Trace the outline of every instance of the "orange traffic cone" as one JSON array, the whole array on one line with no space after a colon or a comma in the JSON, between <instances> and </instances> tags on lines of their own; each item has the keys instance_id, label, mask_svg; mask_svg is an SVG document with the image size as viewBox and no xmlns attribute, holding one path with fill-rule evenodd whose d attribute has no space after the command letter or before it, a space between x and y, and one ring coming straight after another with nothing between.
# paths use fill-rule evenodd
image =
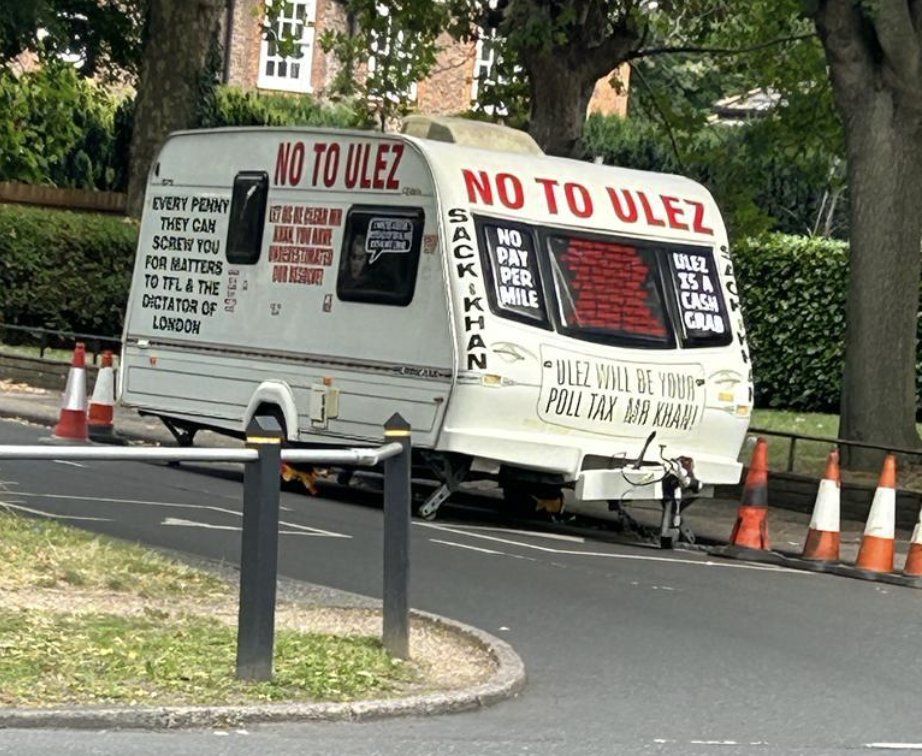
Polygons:
<instances>
[{"instance_id":1,"label":"orange traffic cone","mask_svg":"<svg viewBox=\"0 0 922 756\"><path fill-rule=\"evenodd\" d=\"M87 411L85 357L85 344L77 342L75 348L64 393L62 399L59 420L52 433L54 438L83 441L88 439L86 415Z\"/></svg>"},{"instance_id":2,"label":"orange traffic cone","mask_svg":"<svg viewBox=\"0 0 922 756\"><path fill-rule=\"evenodd\" d=\"M920 510L919 519L913 531L910 541L910 545L903 571L903 575L917 577L922 576L922 510Z\"/></svg>"},{"instance_id":3,"label":"orange traffic cone","mask_svg":"<svg viewBox=\"0 0 922 756\"><path fill-rule=\"evenodd\" d=\"M760 437L757 441L747 475L741 504L738 510L738 516L730 538L731 545L755 549L771 549L767 526L768 502L767 484L768 480L767 443L765 439Z\"/></svg>"},{"instance_id":4,"label":"orange traffic cone","mask_svg":"<svg viewBox=\"0 0 922 756\"><path fill-rule=\"evenodd\" d=\"M888 573L893 571L894 564L896 459L893 454L887 454L884 461L877 488L875 492L856 562L856 567L873 572Z\"/></svg>"},{"instance_id":5,"label":"orange traffic cone","mask_svg":"<svg viewBox=\"0 0 922 756\"><path fill-rule=\"evenodd\" d=\"M115 387L112 352L107 350L102 353L102 361L89 405L88 418L88 432L91 439L98 440L111 440L114 436L114 421Z\"/></svg>"},{"instance_id":6,"label":"orange traffic cone","mask_svg":"<svg viewBox=\"0 0 922 756\"><path fill-rule=\"evenodd\" d=\"M839 455L837 450L833 450L828 456L824 477L820 482L807 537L802 554L805 559L825 561L838 561L840 551L840 484Z\"/></svg>"}]
</instances>

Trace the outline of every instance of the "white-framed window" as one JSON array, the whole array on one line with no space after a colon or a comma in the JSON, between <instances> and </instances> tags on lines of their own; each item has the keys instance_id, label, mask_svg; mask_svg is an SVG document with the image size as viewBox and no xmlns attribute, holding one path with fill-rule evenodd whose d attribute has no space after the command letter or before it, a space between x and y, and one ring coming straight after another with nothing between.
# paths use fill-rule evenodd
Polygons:
<instances>
[{"instance_id":1,"label":"white-framed window","mask_svg":"<svg viewBox=\"0 0 922 756\"><path fill-rule=\"evenodd\" d=\"M480 28L476 43L475 60L471 92L471 102L476 103L480 93L480 87L484 84L496 84L494 68L496 64L498 43L497 38L497 30L493 28L488 30ZM483 111L489 115L494 115L504 116L508 114L508 109L503 105L495 106L487 105L483 107Z\"/></svg>"},{"instance_id":2,"label":"white-framed window","mask_svg":"<svg viewBox=\"0 0 922 756\"><path fill-rule=\"evenodd\" d=\"M257 82L258 88L307 93L312 91L311 81L312 61L314 49L316 10L316 0L303 0L295 2L282 2L279 15L272 31L261 43L259 76ZM276 39L289 39L294 40L300 56L281 57Z\"/></svg>"},{"instance_id":3,"label":"white-framed window","mask_svg":"<svg viewBox=\"0 0 922 756\"><path fill-rule=\"evenodd\" d=\"M392 43L396 44L396 53L394 57L399 65L399 60L411 57L402 31L399 31L395 39L390 39L390 35L383 39L373 34L370 43L370 55L368 61L368 75L372 77L377 69L377 57L390 56ZM405 92L387 92L382 95L395 102L402 100L414 102L418 99L417 82L411 82ZM389 10L386 5L379 3L377 9L380 16L389 16Z\"/></svg>"},{"instance_id":4,"label":"white-framed window","mask_svg":"<svg viewBox=\"0 0 922 756\"><path fill-rule=\"evenodd\" d=\"M478 97L481 83L490 82L491 73L496 59L496 30L492 28L488 31L481 28L477 37L471 96L471 102L476 101Z\"/></svg>"}]
</instances>

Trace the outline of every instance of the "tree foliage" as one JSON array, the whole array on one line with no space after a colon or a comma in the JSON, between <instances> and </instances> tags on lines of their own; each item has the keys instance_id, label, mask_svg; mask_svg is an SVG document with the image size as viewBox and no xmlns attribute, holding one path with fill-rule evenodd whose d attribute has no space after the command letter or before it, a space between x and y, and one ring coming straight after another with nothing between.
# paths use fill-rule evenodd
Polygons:
<instances>
[{"instance_id":1,"label":"tree foliage","mask_svg":"<svg viewBox=\"0 0 922 756\"><path fill-rule=\"evenodd\" d=\"M459 39L471 39L484 34L495 34L502 42L501 65L506 66L500 81L506 87L512 80L523 79L528 84L530 107L527 127L539 144L550 154L575 155L579 153L586 110L597 79L607 75L638 51L645 37L648 4L638 0L453 0L450 4L455 18L454 33Z\"/></svg>"},{"instance_id":2,"label":"tree foliage","mask_svg":"<svg viewBox=\"0 0 922 756\"><path fill-rule=\"evenodd\" d=\"M97 76L135 79L140 68L145 21L149 0L9 0L0 4L0 65L5 65L24 52L32 52L47 60L62 57L75 60L81 74L87 77Z\"/></svg>"},{"instance_id":3,"label":"tree foliage","mask_svg":"<svg viewBox=\"0 0 922 756\"><path fill-rule=\"evenodd\" d=\"M68 187L109 189L116 187L118 176L115 155L114 117L118 101L92 82L80 78L71 65L52 59L44 66L17 76L8 70L0 69L0 111L5 115L0 121L0 180Z\"/></svg>"},{"instance_id":4,"label":"tree foliage","mask_svg":"<svg viewBox=\"0 0 922 756\"><path fill-rule=\"evenodd\" d=\"M770 229L786 233L843 237L847 236L847 199L842 128L831 95L822 48L808 21L784 9L779 18L766 17L767 4L751 3L717 14L718 2L712 2L712 15L702 11L696 25L685 25L687 47L668 45L671 19L659 19L654 34L663 44L652 43L632 65L630 122L648 122L671 143L676 169L706 183L715 193L739 236Z\"/></svg>"},{"instance_id":5,"label":"tree foliage","mask_svg":"<svg viewBox=\"0 0 922 756\"><path fill-rule=\"evenodd\" d=\"M364 112L367 122L377 122L383 130L390 120L407 112L415 98L416 83L427 76L435 63L438 50L438 38L449 23L448 7L442 3L413 0L346 0L345 5L351 28L345 31L327 29L321 34L320 43L324 52L334 52L341 65L334 79L331 89L334 95L350 98L357 109Z\"/></svg>"},{"instance_id":6,"label":"tree foliage","mask_svg":"<svg viewBox=\"0 0 922 756\"><path fill-rule=\"evenodd\" d=\"M770 231L794 235L825 236L843 239L847 236L846 203L842 197L834 201L834 192L842 193L837 176L842 170L835 157L824 151L789 154L777 149L772 137L777 125L770 119L759 119L751 123L738 126L717 123L679 124L671 131L666 131L659 121L636 115L626 119L593 115L587 119L583 140L585 160L600 160L606 164L688 176L706 185L721 208L732 241ZM836 175L830 180L830 166L835 167Z\"/></svg>"}]
</instances>

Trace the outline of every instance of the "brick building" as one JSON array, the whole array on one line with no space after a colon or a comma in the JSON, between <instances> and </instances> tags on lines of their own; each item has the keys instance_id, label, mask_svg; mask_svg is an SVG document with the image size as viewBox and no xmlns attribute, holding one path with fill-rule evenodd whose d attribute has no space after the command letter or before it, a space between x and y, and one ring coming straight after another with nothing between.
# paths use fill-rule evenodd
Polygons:
<instances>
[{"instance_id":1,"label":"brick building","mask_svg":"<svg viewBox=\"0 0 922 756\"><path fill-rule=\"evenodd\" d=\"M283 59L277 55L274 44L263 39L258 18L261 0L230 0L226 41L226 82L243 88L308 94L322 100L337 71L338 62L333 54L325 54L316 41L325 29L346 30L348 22L343 5L337 0L299 0L288 4L277 23L284 25L300 20L306 21L300 42L303 55L299 58ZM437 62L430 76L416 85L417 110L438 116L468 111L477 93L478 75L492 65L493 50L489 44L456 42L445 34ZM606 76L597 83L588 112L626 115L627 96L615 93ZM618 73L626 89L630 68L624 65Z\"/></svg>"}]
</instances>

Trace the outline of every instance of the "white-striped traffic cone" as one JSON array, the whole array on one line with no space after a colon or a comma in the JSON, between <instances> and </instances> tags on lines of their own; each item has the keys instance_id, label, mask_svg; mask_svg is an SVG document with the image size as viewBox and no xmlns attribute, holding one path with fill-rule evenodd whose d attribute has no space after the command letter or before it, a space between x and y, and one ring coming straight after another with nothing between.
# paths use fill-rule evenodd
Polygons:
<instances>
[{"instance_id":1,"label":"white-striped traffic cone","mask_svg":"<svg viewBox=\"0 0 922 756\"><path fill-rule=\"evenodd\" d=\"M896 483L896 457L892 454L886 454L878 485L875 492L855 566L868 571L882 573L892 572L894 566Z\"/></svg>"},{"instance_id":2,"label":"white-striped traffic cone","mask_svg":"<svg viewBox=\"0 0 922 756\"><path fill-rule=\"evenodd\" d=\"M86 416L87 410L85 356L85 344L77 342L75 348L62 400L58 423L53 430L52 434L54 438L80 441L87 441L88 437Z\"/></svg>"},{"instance_id":3,"label":"white-striped traffic cone","mask_svg":"<svg viewBox=\"0 0 922 756\"><path fill-rule=\"evenodd\" d=\"M95 384L87 416L89 437L94 440L106 441L114 439L115 383L113 365L113 356L111 351L105 350L102 354L102 359Z\"/></svg>"},{"instance_id":4,"label":"white-striped traffic cone","mask_svg":"<svg viewBox=\"0 0 922 756\"><path fill-rule=\"evenodd\" d=\"M822 561L838 561L840 551L840 480L839 455L837 450L833 450L828 456L824 477L820 482L807 537L802 555L806 559Z\"/></svg>"}]
</instances>

